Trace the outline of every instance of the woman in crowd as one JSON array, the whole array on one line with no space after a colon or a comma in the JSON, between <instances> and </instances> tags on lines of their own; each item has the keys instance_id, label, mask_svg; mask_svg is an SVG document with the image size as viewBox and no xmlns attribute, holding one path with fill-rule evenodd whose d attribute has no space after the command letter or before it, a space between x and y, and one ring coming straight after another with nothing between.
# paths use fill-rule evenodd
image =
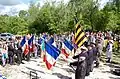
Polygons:
<instances>
[{"instance_id":1,"label":"woman in crowd","mask_svg":"<svg viewBox=\"0 0 120 79\"><path fill-rule=\"evenodd\" d=\"M6 61L8 57L8 55L6 43L3 43L3 45L1 45L1 47L0 51L2 55L2 62L3 68L6 64Z\"/></svg>"}]
</instances>

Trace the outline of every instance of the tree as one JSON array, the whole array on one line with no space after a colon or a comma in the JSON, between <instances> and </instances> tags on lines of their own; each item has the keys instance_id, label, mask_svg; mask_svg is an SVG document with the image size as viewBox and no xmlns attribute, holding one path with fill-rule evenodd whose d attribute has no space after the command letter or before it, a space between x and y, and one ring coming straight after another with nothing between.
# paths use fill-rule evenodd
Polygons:
<instances>
[{"instance_id":1,"label":"tree","mask_svg":"<svg viewBox=\"0 0 120 79\"><path fill-rule=\"evenodd\" d=\"M25 17L28 16L28 12L24 10L20 10L19 15L19 17L23 18L27 18Z\"/></svg>"}]
</instances>

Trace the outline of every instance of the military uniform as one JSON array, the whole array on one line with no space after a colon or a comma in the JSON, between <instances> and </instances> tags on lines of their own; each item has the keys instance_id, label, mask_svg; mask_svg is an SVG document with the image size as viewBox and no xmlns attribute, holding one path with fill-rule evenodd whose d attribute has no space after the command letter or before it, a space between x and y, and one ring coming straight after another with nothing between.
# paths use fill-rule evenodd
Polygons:
<instances>
[{"instance_id":1,"label":"military uniform","mask_svg":"<svg viewBox=\"0 0 120 79\"><path fill-rule=\"evenodd\" d=\"M82 51L79 55L74 56L73 59L79 58L77 59L79 60L72 63L70 63L70 65L77 66L76 70L75 71L75 79L85 79L86 72L87 66L87 61L88 53L87 55L86 51ZM81 58L84 57L86 59Z\"/></svg>"}]
</instances>

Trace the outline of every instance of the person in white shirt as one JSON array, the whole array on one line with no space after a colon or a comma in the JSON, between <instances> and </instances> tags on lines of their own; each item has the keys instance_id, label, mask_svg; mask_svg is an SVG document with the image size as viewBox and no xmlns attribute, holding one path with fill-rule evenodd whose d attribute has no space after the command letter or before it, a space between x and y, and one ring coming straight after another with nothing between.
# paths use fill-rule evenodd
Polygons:
<instances>
[{"instance_id":1,"label":"person in white shirt","mask_svg":"<svg viewBox=\"0 0 120 79\"><path fill-rule=\"evenodd\" d=\"M111 62L112 56L112 52L113 40L109 40L109 41L106 48L106 55L108 60L107 61L107 62Z\"/></svg>"}]
</instances>

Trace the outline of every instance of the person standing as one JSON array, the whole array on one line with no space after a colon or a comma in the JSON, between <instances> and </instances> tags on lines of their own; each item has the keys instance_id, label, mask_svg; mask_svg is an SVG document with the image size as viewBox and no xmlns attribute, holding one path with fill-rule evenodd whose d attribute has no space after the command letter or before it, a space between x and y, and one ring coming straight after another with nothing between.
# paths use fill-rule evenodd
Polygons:
<instances>
[{"instance_id":1,"label":"person standing","mask_svg":"<svg viewBox=\"0 0 120 79\"><path fill-rule=\"evenodd\" d=\"M94 67L99 67L99 63L100 63L98 60L99 56L98 58L98 51L95 43L92 43L93 55L94 64L97 65Z\"/></svg>"},{"instance_id":2,"label":"person standing","mask_svg":"<svg viewBox=\"0 0 120 79\"><path fill-rule=\"evenodd\" d=\"M71 63L70 62L70 66L74 65L72 66L77 66L76 70L75 71L75 79L85 79L86 72L87 66L87 59L88 55L87 52L87 48L85 47L80 47L82 48L78 48L77 51L78 52L82 51L81 52L80 54L73 57L73 59L77 59L76 58L79 60Z\"/></svg>"},{"instance_id":3,"label":"person standing","mask_svg":"<svg viewBox=\"0 0 120 79\"><path fill-rule=\"evenodd\" d=\"M17 59L17 63L20 64L22 61L22 47L20 45L20 40L18 39L16 52Z\"/></svg>"},{"instance_id":4,"label":"person standing","mask_svg":"<svg viewBox=\"0 0 120 79\"><path fill-rule=\"evenodd\" d=\"M109 62L110 64L112 57L112 52L113 40L109 40L108 44L107 45L106 50L107 62Z\"/></svg>"},{"instance_id":5,"label":"person standing","mask_svg":"<svg viewBox=\"0 0 120 79\"><path fill-rule=\"evenodd\" d=\"M5 64L5 53L3 52L4 48L3 50L3 45L4 44L0 43L0 52L2 56L2 64L4 68Z\"/></svg>"},{"instance_id":6,"label":"person standing","mask_svg":"<svg viewBox=\"0 0 120 79\"><path fill-rule=\"evenodd\" d=\"M14 61L14 48L11 40L10 43L8 46L8 53L9 61L10 65L13 65Z\"/></svg>"},{"instance_id":7,"label":"person standing","mask_svg":"<svg viewBox=\"0 0 120 79\"><path fill-rule=\"evenodd\" d=\"M44 62L45 60L45 45L44 40L42 40L41 49L41 59L42 57Z\"/></svg>"},{"instance_id":8,"label":"person standing","mask_svg":"<svg viewBox=\"0 0 120 79\"><path fill-rule=\"evenodd\" d=\"M37 44L35 44L34 47L35 58L37 58L38 54L37 56L38 51Z\"/></svg>"},{"instance_id":9,"label":"person standing","mask_svg":"<svg viewBox=\"0 0 120 79\"><path fill-rule=\"evenodd\" d=\"M97 45L98 55L99 61L100 59L100 58L103 52L103 46L101 40L101 38L98 38Z\"/></svg>"},{"instance_id":10,"label":"person standing","mask_svg":"<svg viewBox=\"0 0 120 79\"><path fill-rule=\"evenodd\" d=\"M3 47L1 53L2 51L2 56L3 68L5 66L7 58L8 58L7 53L7 46L6 48L5 44L4 42Z\"/></svg>"},{"instance_id":11,"label":"person standing","mask_svg":"<svg viewBox=\"0 0 120 79\"><path fill-rule=\"evenodd\" d=\"M88 50L87 54L88 54L87 67L87 71L86 76L90 75L90 72L94 71L93 70L94 63L93 65L94 58L93 60L94 57L93 56L94 54L92 53L94 53L92 48L89 44L88 46Z\"/></svg>"},{"instance_id":12,"label":"person standing","mask_svg":"<svg viewBox=\"0 0 120 79\"><path fill-rule=\"evenodd\" d=\"M30 61L30 54L31 56L29 49L30 51L30 49L27 42L27 44L25 49L24 52L25 53L26 52L28 54L25 54L27 62L28 61ZM31 35L29 34L25 37L27 37L26 43L27 41L28 43L28 40L30 39Z\"/></svg>"}]
</instances>

